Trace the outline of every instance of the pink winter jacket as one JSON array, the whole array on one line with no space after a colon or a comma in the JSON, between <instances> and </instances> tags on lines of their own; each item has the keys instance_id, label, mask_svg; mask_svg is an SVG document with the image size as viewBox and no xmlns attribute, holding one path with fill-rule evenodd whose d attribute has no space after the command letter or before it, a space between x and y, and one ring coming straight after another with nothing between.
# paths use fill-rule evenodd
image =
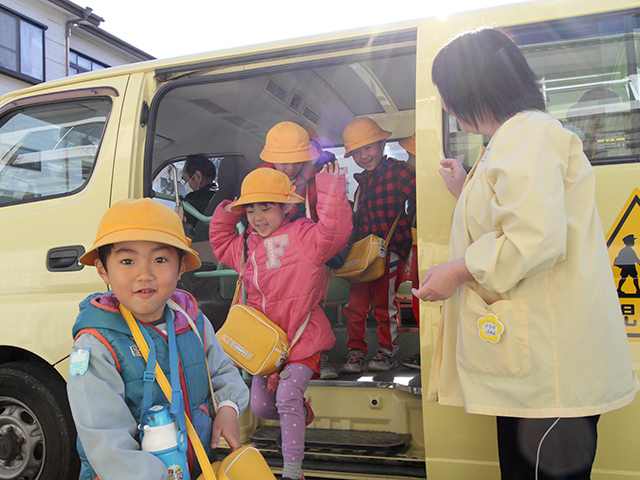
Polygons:
<instances>
[{"instance_id":1,"label":"pink winter jacket","mask_svg":"<svg viewBox=\"0 0 640 480\"><path fill-rule=\"evenodd\" d=\"M325 262L346 246L352 230L352 213L346 194L346 181L344 175L334 175L319 172L316 177L318 195L317 202L318 223L304 217L294 222L285 221L271 236L263 238L249 226L247 262L242 271L241 276L247 297L247 305L258 309L286 332L290 342L311 311L310 320L301 337L292 350L289 357L290 361L301 360L333 347L335 340L330 324L319 304L322 299L325 282ZM209 233L211 247L219 261L235 270L240 271L244 239L236 230L236 225L243 214L225 211L224 207L231 201L225 201L217 207L211 220Z\"/></svg>"}]
</instances>

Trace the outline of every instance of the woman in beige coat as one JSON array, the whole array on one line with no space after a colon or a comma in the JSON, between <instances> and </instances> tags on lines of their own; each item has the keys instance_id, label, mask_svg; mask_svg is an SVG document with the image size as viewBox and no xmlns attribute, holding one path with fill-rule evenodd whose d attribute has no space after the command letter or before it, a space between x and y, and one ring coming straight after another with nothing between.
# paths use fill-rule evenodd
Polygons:
<instances>
[{"instance_id":1,"label":"woman in beige coat","mask_svg":"<svg viewBox=\"0 0 640 480\"><path fill-rule=\"evenodd\" d=\"M461 165L453 159L443 160L441 172L450 191L459 198L453 219L448 262L430 268L413 294L425 301L445 300L429 387L429 400L464 407L468 413L496 415L502 479L589 479L595 453L598 415L631 403L640 385L631 367L629 349L602 228L595 203L595 176L578 138L545 112L545 103L532 70L513 41L500 30L486 28L460 35L446 45L434 59L432 77L442 97L443 108L457 119L463 131L491 136L489 144L467 179Z\"/></svg>"}]
</instances>

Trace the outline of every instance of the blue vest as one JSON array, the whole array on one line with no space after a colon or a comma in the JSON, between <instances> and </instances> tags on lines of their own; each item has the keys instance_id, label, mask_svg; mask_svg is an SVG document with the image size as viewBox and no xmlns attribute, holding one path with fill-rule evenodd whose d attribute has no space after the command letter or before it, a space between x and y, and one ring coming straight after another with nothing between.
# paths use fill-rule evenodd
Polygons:
<instances>
[{"instance_id":1,"label":"blue vest","mask_svg":"<svg viewBox=\"0 0 640 480\"><path fill-rule=\"evenodd\" d=\"M81 302L79 314L73 327L73 338L84 329L95 329L104 337L114 350L120 365L120 373L125 386L125 401L135 419L140 419L144 385L143 375L146 369L146 362L140 353L129 328L121 314L98 308L91 304L89 300L103 294L93 294ZM180 381L184 399L190 410L190 419L208 455L213 456L210 447L212 419L214 412L209 386L209 379L205 361L206 357L205 349L200 340L192 329L188 327L175 333L181 371ZM155 344L157 362L169 379L170 371L168 353L168 343L164 336L151 326L138 322L141 329L145 329ZM95 480L97 476L87 459L79 438L77 447L81 462L80 480ZM152 405L169 403L156 380L153 389ZM204 316L199 312L195 322L200 338L204 339ZM170 308L165 306L165 315L172 315Z\"/></svg>"}]
</instances>

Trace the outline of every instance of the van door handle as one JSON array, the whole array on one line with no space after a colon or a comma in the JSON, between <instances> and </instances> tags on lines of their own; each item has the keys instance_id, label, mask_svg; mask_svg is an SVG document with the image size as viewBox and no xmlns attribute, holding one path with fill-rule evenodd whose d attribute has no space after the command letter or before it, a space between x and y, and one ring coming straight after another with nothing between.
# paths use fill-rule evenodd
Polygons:
<instances>
[{"instance_id":1,"label":"van door handle","mask_svg":"<svg viewBox=\"0 0 640 480\"><path fill-rule=\"evenodd\" d=\"M75 246L61 247L50 249L47 255L47 269L52 272L67 271L77 271L83 269L84 265L78 262L79 258L86 252L82 245Z\"/></svg>"}]
</instances>

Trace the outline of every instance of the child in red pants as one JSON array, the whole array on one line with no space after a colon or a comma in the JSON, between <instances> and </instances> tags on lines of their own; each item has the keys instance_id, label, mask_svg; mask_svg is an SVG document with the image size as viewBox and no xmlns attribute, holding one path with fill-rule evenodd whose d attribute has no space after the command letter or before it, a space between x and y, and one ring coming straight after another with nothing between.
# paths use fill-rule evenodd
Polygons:
<instances>
[{"instance_id":1,"label":"child in red pants","mask_svg":"<svg viewBox=\"0 0 640 480\"><path fill-rule=\"evenodd\" d=\"M405 162L400 162L383 154L386 140L392 133L381 129L374 120L364 117L353 120L344 130L346 157L351 156L364 171L354 176L359 185L355 198L354 242L372 234L385 238L389 232L397 215L399 220L389 243L384 276L374 281L351 286L349 301L342 310L347 320L349 354L346 362L342 367L342 372L353 373L362 372L365 368L371 371L384 371L397 368L399 347L395 342L398 335L398 309L395 298L398 287L398 275L411 248L412 241L411 228L415 210L415 170ZM374 315L378 324L379 341L377 354L367 363L366 358L368 350L365 338L367 316L372 304Z\"/></svg>"}]
</instances>

